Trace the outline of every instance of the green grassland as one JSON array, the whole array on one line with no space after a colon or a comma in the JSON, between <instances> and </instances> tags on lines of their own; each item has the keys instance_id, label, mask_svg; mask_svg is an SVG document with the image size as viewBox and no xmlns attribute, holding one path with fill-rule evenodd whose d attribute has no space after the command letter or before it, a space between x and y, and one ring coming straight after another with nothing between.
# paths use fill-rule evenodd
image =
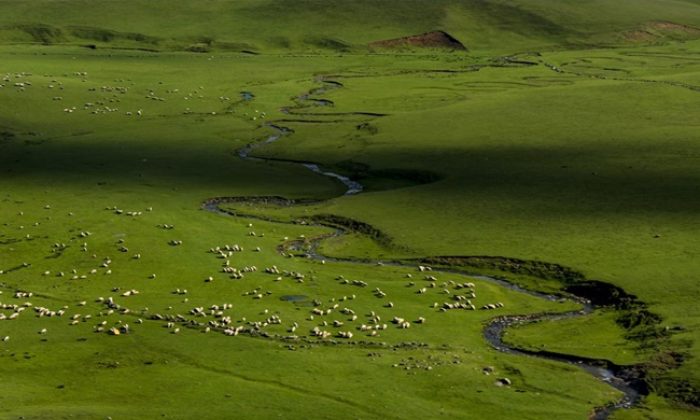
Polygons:
<instances>
[{"instance_id":1,"label":"green grassland","mask_svg":"<svg viewBox=\"0 0 700 420\"><path fill-rule=\"evenodd\" d=\"M153 50L286 51L347 51L366 50L366 44L373 41L404 36L438 29L447 31L476 51L509 53L564 44L578 46L625 43L630 40L623 34L629 31L651 32L642 40L656 42L668 37L683 39L689 36L684 30L651 27L649 22L668 21L681 25L700 25L696 2L691 0L624 0L613 2L599 0L582 2L570 0L556 2L537 0L437 0L429 2L418 0L390 1L357 0L352 2L336 0L251 0L228 1L214 0L203 2L155 0L110 1L78 0L73 1L35 0L28 2L3 0L3 13L0 17L0 36L12 42L55 44L93 45L109 48L140 48ZM80 10L80 14L66 13L68 6ZM168 10L167 18L159 16L163 10Z\"/></svg>"},{"instance_id":2,"label":"green grassland","mask_svg":"<svg viewBox=\"0 0 700 420\"><path fill-rule=\"evenodd\" d=\"M543 334L538 324L532 324L516 327L507 332L505 336L507 340L512 336L513 344L533 350L548 350L552 348L560 352L571 354L580 353L587 356L604 358L614 356L613 362L622 365L628 365L641 362L635 348L630 341L624 339L625 330L615 323L617 317L615 313L600 312L585 318L559 321L556 329L548 330L548 334ZM591 342L597 343L591 347Z\"/></svg>"},{"instance_id":3,"label":"green grassland","mask_svg":"<svg viewBox=\"0 0 700 420\"><path fill-rule=\"evenodd\" d=\"M505 340L515 346L644 366L652 393L633 409L614 411L614 418L686 418L697 416L700 363L699 213L700 187L697 105L700 89L700 4L696 1L383 1L0 1L0 304L29 306L14 319L0 323L0 395L0 418L193 418L268 417L361 418L582 418L620 397L620 392L573 365L494 350L482 334L493 317L574 311L581 305L570 300L546 300L477 276L491 275L536 291L566 296L564 289L586 278L611 283L636 296L633 304L599 309L583 317L529 324L507 330ZM367 43L444 29L466 45L469 53L432 49L372 50ZM489 256L436 272L438 286L429 289L415 259L432 256ZM476 306L502 302L497 310L439 311L461 282L474 282ZM283 207L245 200L220 206L240 217L204 211L201 204L211 197L282 197L310 202ZM331 235L338 226L349 231L317 243L326 261L280 250L291 240ZM312 162L361 182L366 191L348 196L340 183L312 172L295 162ZM232 337L188 322L218 320L229 315L233 327L266 322L258 331ZM229 244L244 247L227 257L234 268L258 267L238 280L221 271L224 260L209 250ZM278 140L252 149L253 159L240 159L236 150L277 134L270 124L288 129ZM373 335L358 329L373 313L389 326ZM557 264L567 275L530 268L531 260ZM62 316L38 316L37 307L66 311ZM309 336L314 326L332 332L326 340ZM129 324L129 334L109 335L108 329ZM409 330L391 323L394 316L413 322ZM304 277L265 273L272 266ZM111 297L120 307L112 310L98 299ZM218 316L207 308L232 304ZM344 283L344 279L367 282L366 288ZM508 377L513 384L497 387L496 379ZM7 318L18 309L0 306ZM206 318L190 312L205 307ZM508 259L525 261L515 269Z\"/></svg>"}]
</instances>

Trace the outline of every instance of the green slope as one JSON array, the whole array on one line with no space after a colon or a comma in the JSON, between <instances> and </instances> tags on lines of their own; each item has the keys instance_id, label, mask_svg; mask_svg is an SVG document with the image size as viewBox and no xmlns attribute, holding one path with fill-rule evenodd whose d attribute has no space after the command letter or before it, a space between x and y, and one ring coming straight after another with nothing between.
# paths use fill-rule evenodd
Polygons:
<instances>
[{"instance_id":1,"label":"green slope","mask_svg":"<svg viewBox=\"0 0 700 420\"><path fill-rule=\"evenodd\" d=\"M293 50L314 51L354 51L373 41L416 34L439 29L447 31L474 50L508 52L564 44L621 43L619 33L640 28L652 21L667 21L685 25L700 26L700 8L696 2L670 0L610 1L474 0L419 0L383 1L257 0L191 2L187 1L140 0L126 1L70 1L36 0L30 1L2 1L3 12L0 16L0 41L12 43L20 42L94 44L103 47L140 48L162 50L192 49L197 51L238 50L275 51Z\"/></svg>"}]
</instances>

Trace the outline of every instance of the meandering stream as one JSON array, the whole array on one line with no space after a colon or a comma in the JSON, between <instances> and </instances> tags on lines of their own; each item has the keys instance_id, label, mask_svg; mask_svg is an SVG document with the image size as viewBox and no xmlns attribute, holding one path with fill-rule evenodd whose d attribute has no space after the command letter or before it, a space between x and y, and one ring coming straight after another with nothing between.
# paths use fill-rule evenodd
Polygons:
<instances>
[{"instance_id":1,"label":"meandering stream","mask_svg":"<svg viewBox=\"0 0 700 420\"><path fill-rule=\"evenodd\" d=\"M595 408L592 419L607 419L614 410L631 407L639 403L646 391L630 373L634 367L618 366L606 360L587 358L563 353L531 351L511 345L503 341L504 332L511 326L544 321L554 321L586 316L595 310L594 306L584 298L573 295L569 297L582 305L581 310L552 314L508 315L498 317L490 321L484 328L484 338L494 349L507 353L573 364L625 394L620 400L603 407ZM316 163L258 157L252 156L252 152L257 148L277 141L293 133L291 129L273 124L266 125L275 131L269 136L240 148L237 153L241 159L249 160L283 162L301 166L318 174L341 182L346 188L345 195L360 194L364 189L362 184L345 176L324 169ZM333 233L312 239L307 255L310 259L367 265L381 264L415 268L415 262L392 261L388 262L360 260L349 258L336 258L324 255L319 251L321 242L327 239L347 234L348 230L320 222L314 224L334 228ZM318 79L323 85L295 98L296 103L311 101L311 106L328 106L334 104L329 100L308 99L312 95L317 95L343 86L338 82ZM491 282L515 291L548 300L562 299L560 297L528 290L501 279L485 276L469 274L469 277ZM219 214L236 217L235 213L221 209L220 204L245 201L247 197L211 198L203 204L203 209ZM437 268L433 272L466 275L463 271ZM288 107L283 109L286 113L290 112ZM289 199L290 206L295 203Z\"/></svg>"}]
</instances>

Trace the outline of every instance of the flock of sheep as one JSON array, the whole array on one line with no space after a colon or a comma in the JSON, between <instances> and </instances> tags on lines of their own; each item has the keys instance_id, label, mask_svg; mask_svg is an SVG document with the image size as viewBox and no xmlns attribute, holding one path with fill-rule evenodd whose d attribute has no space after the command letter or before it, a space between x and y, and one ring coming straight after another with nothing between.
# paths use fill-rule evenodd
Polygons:
<instances>
[{"instance_id":1,"label":"flock of sheep","mask_svg":"<svg viewBox=\"0 0 700 420\"><path fill-rule=\"evenodd\" d=\"M71 114L80 110L94 115L120 112L119 104L131 93L141 90L135 88L135 83L128 80L118 79L114 81L120 85L102 85L98 87L87 87L87 92L99 95L97 100L85 102L81 105L69 105L62 108L63 113ZM155 88L145 89L142 99L158 102L164 102L180 99L187 102L209 99L203 93L204 87L200 86L185 94L181 94L179 89L166 89L163 94L158 94ZM22 92L40 85L29 80L35 75L27 72L7 73L0 80L0 88L13 88L18 92ZM51 100L57 102L66 101L65 92L68 86L57 77L45 75L49 81L42 86L50 91L58 91L58 95L52 93ZM79 80L83 83L88 83L88 72L80 71L69 74L63 74L62 78L71 78ZM258 110L250 113L246 112L242 114L244 118L253 121L267 118L266 112ZM123 111L123 115L141 117L145 115L144 107L148 107L146 102L143 106L135 110ZM231 97L222 95L215 99L221 104L231 103ZM242 101L248 101L252 99L247 92L241 92ZM186 115L195 114L190 107L185 107L182 113ZM227 106L223 112L230 114L234 112L232 106ZM220 113L216 111L206 111L199 114L216 115ZM124 85L129 83L132 88ZM160 80L159 85L164 84Z\"/></svg>"},{"instance_id":2,"label":"flock of sheep","mask_svg":"<svg viewBox=\"0 0 700 420\"><path fill-rule=\"evenodd\" d=\"M65 318L69 326L89 325L94 332L117 337L132 334L145 322L158 323L171 334L179 334L186 330L217 333L232 337L243 335L296 341L301 340L340 341L353 344L359 335L376 339L391 330L404 331L423 327L427 322L426 314L410 317L401 313L415 311L411 304L404 308L399 294L377 287L370 289L368 280L348 279L339 274L336 284L359 288L356 292L323 301L319 299L313 300L303 319L287 319L270 304L252 319L242 316L234 317L235 312L233 303L214 302L175 309L171 306L159 311L133 307L128 303L136 296L153 293L147 285L143 292L133 288L112 287L113 296L82 300L73 305L50 308L32 303L33 293L26 290L14 290L12 303L0 303L0 321L15 321L23 314L32 312L39 318ZM66 115L76 112L96 114L121 113L129 117L143 117L149 105L145 101L136 109L121 112L119 107L134 107L135 95L142 95L141 100L158 103L179 100L190 102L205 99L203 86L184 94L177 89L146 89L144 93L128 80L116 80L114 85L94 86L85 70L63 75L67 80L45 75L46 82L35 81L30 73L4 74L0 88L13 88L18 92L39 88L51 91L51 101L63 103L74 99L75 82L85 83L87 92L97 97L80 105L72 104L61 108ZM246 258L244 247L238 244L226 244L210 248L208 252L220 261L217 274L197 280L205 283L194 287L203 287L221 278L239 282L270 276L271 284L288 281L305 291L308 274L272 265L259 270L256 265L242 262ZM417 286L412 274L404 275L409 279L406 288L415 288L415 299L426 299L430 296L439 297L438 301L425 305L426 310L439 313L457 309L476 310L476 286L472 283L458 283L453 280L440 281L429 266L417 266L416 270L422 277ZM47 267L41 274L45 277L55 276L67 281L89 281L95 276L110 276L123 258L99 257L91 254L96 266L81 272L75 268L59 272ZM50 250L52 258L60 258L73 245L89 258L93 233L83 229L71 241L54 243ZM238 306L264 305L275 295L274 288L258 286L243 293L242 297L259 302L240 302ZM139 218L151 213L153 209L127 210L115 206L105 209L120 217ZM130 251L124 238L115 242L116 254L125 254L135 261L142 260L142 252ZM181 298L183 304L189 304L189 290L180 286L170 293ZM266 118L266 113L256 110L249 115L244 113L245 118L253 121ZM184 243L180 238L173 238L163 244L172 247L182 247ZM496 309L502 307L502 302L481 304L480 309ZM376 301L375 310L365 310L367 297ZM174 230L174 225L161 223L156 227L168 231ZM266 235L250 230L248 237L262 238ZM253 245L248 252L263 253L262 247ZM230 103L231 97L219 96L219 104ZM142 276L153 281L159 280L155 272ZM365 299L363 304L354 308L358 294ZM45 326L37 331L41 335L51 334ZM194 114L190 107L186 107L183 114ZM10 341L10 336L0 336L3 342ZM23 263L23 268L32 267L30 263ZM216 110L204 114L217 115ZM230 113L234 107L223 108Z\"/></svg>"},{"instance_id":3,"label":"flock of sheep","mask_svg":"<svg viewBox=\"0 0 700 420\"><path fill-rule=\"evenodd\" d=\"M108 322L112 316L135 318L133 323L141 324L146 320L161 322L172 334L179 334L184 327L205 332L218 332L227 336L247 335L288 340L309 339L336 339L350 340L360 334L376 338L390 328L404 330L427 323L425 315L412 318L401 315L401 304L389 299L390 293L378 287L369 290L368 282L361 280L350 280L339 274L336 278L337 284L367 290L365 297L372 296L377 302L377 310L363 311L352 306L360 291L325 301L313 300L304 320L284 319L268 307L260 312L260 319L250 320L243 317L234 320L232 303L217 303L195 306L182 313L171 313L172 306L161 312L151 312L148 308L134 309L125 304L130 298L142 294L139 290L132 288L124 290L118 287L110 289L115 296L94 298L95 303L99 309L96 313L85 313L87 301L82 300L73 305L64 305L52 309L31 303L34 293L21 289L12 292L13 303L0 303L0 321L16 320L29 309L39 318L65 317L69 325L94 322L92 327L95 332L117 336L131 333L133 329L122 320ZM407 273L405 287L415 289L415 295L442 297L442 302L435 301L426 306L438 312L457 309L476 310L476 285L472 282L440 281L430 266L417 266L417 274ZM248 276L258 280L267 274L272 284L286 280L302 285L307 276L299 271L282 269L276 265L265 267L259 274L257 265L241 263L245 258L245 248L238 244L226 244L209 248L207 252L219 260L219 277L227 277L233 281L246 281ZM94 267L81 273L75 268L68 272L45 270L41 275L61 277L70 280L86 280L95 275L111 276L115 260L109 257L99 258L94 254L88 260L96 261ZM81 252L89 254L90 245L88 241L93 238L93 232L82 230L74 234L68 244L57 242L50 246L50 252L59 257L72 245L78 245ZM259 286L242 293L242 296L265 301L276 293ZM150 207L142 211L125 211L115 206L106 208L118 217L138 217L153 211ZM122 253L130 253L123 238L116 241L116 250ZM182 303L188 303L188 289L178 287L171 294L185 296ZM482 304L480 308L486 310L504 307L501 302ZM169 231L175 228L169 224L159 224L155 227ZM285 334L268 328L285 324ZM166 245L179 246L184 242L173 238ZM141 252L131 253L131 260L141 260ZM216 279L212 274L199 281L210 283ZM250 231L247 236L263 238L264 234ZM253 247L249 252L262 252L261 247ZM145 277L154 281L158 276L153 273ZM301 328L302 323L310 326L306 333ZM38 331L43 335L49 333L45 327ZM27 268L33 265L25 262L20 267ZM380 312L393 314L385 319ZM2 336L3 341L8 341L10 336ZM413 279L419 274L420 280ZM0 274L9 274L1 270Z\"/></svg>"}]
</instances>

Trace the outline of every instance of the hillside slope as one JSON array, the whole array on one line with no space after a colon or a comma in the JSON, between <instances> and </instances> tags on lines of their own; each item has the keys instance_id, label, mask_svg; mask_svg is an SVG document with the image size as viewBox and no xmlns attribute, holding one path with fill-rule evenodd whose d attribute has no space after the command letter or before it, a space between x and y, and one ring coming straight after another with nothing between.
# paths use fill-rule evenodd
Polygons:
<instances>
[{"instance_id":1,"label":"hillside slope","mask_svg":"<svg viewBox=\"0 0 700 420\"><path fill-rule=\"evenodd\" d=\"M97 47L138 48L157 50L190 50L203 52L221 50L283 51L288 50L315 51L342 51L365 50L368 43L414 35L436 30L444 30L474 51L514 52L525 49L550 47L556 45L581 45L626 42L619 35L658 21L700 27L700 5L696 1L664 0L617 1L591 0L586 1L516 0L392 0L384 1L358 0L350 2L335 0L248 0L232 1L228 0L196 1L134 0L119 2L100 0L55 1L51 0L19 1L2 1L0 20L0 42L91 45Z\"/></svg>"}]
</instances>

